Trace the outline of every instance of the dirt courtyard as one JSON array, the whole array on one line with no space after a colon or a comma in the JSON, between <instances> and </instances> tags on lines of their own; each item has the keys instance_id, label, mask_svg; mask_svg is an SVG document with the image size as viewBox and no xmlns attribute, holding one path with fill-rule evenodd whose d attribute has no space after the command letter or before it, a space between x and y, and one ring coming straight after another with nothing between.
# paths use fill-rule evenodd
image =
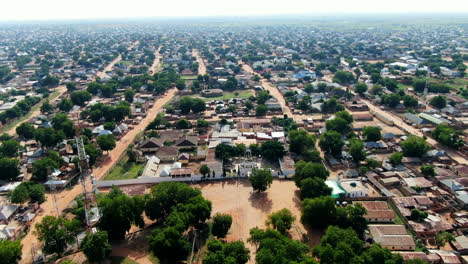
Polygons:
<instances>
[{"instance_id":1,"label":"dirt courtyard","mask_svg":"<svg viewBox=\"0 0 468 264\"><path fill-rule=\"evenodd\" d=\"M254 192L248 180L228 180L192 185L196 188L199 188L202 192L204 197L212 202L212 215L219 212L230 214L233 218L232 226L227 237L228 241L240 240L246 243L249 236L249 230L254 227L265 228L265 222L268 215L283 208L287 208L296 216L296 220L291 229L290 234L293 239L302 240L304 234L308 240L308 244L312 246L318 244L320 238L321 232L313 230L306 230L300 221L301 210L300 209L301 202L297 195L298 189L293 181L289 180L274 180L273 183L267 191L263 193ZM246 244L253 252L254 248L249 244Z\"/></svg>"}]
</instances>

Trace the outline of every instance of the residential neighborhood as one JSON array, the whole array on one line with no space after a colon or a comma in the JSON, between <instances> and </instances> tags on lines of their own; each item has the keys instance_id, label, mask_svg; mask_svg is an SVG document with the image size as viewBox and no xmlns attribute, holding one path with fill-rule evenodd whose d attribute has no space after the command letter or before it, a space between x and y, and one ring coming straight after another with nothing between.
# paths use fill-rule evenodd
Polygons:
<instances>
[{"instance_id":1,"label":"residential neighborhood","mask_svg":"<svg viewBox=\"0 0 468 264\"><path fill-rule=\"evenodd\" d=\"M430 24L407 18L397 22L385 16L381 25L372 19L318 21L300 18L235 22L230 20L212 22L194 19L189 23L179 21L78 23L27 25L0 23L0 260L10 246L17 254L6 263L362 263L426 263L449 264L468 263L468 100L466 16L456 23L444 16Z\"/></svg>"}]
</instances>

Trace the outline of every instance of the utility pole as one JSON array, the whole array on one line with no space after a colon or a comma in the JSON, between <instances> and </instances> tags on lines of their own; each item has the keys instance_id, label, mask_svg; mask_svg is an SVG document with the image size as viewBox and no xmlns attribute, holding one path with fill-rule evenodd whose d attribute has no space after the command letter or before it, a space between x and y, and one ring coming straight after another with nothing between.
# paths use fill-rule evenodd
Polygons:
<instances>
[{"instance_id":1,"label":"utility pole","mask_svg":"<svg viewBox=\"0 0 468 264\"><path fill-rule=\"evenodd\" d=\"M194 237L192 245L191 255L190 260L190 264L194 263L193 262L193 256L195 244L197 233L197 231L194 227L193 231L194 229Z\"/></svg>"}]
</instances>

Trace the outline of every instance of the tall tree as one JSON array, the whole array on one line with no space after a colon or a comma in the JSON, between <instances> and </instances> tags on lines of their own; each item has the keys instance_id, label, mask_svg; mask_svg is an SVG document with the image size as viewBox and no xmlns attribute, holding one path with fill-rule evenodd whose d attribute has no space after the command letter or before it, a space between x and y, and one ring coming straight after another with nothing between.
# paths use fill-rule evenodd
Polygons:
<instances>
[{"instance_id":1,"label":"tall tree","mask_svg":"<svg viewBox=\"0 0 468 264\"><path fill-rule=\"evenodd\" d=\"M217 214L213 216L212 233L215 236L219 238L225 238L232 224L232 218L230 215L217 213Z\"/></svg>"},{"instance_id":2,"label":"tall tree","mask_svg":"<svg viewBox=\"0 0 468 264\"><path fill-rule=\"evenodd\" d=\"M56 253L60 256L64 253L69 244L73 243L76 239L76 235L80 226L79 221L75 220L67 220L62 217L57 218L52 216L45 216L40 223L36 224L36 232L39 240L45 244L43 250L47 253Z\"/></svg>"},{"instance_id":3,"label":"tall tree","mask_svg":"<svg viewBox=\"0 0 468 264\"><path fill-rule=\"evenodd\" d=\"M268 169L254 169L251 176L249 177L249 181L250 181L254 190L260 192L266 191L273 181L273 178L270 170Z\"/></svg>"},{"instance_id":4,"label":"tall tree","mask_svg":"<svg viewBox=\"0 0 468 264\"><path fill-rule=\"evenodd\" d=\"M292 225L295 220L295 218L292 214L290 210L284 208L269 215L267 220L266 222L267 226L271 227L279 231L280 233L285 234L290 229L291 229Z\"/></svg>"},{"instance_id":5,"label":"tall tree","mask_svg":"<svg viewBox=\"0 0 468 264\"><path fill-rule=\"evenodd\" d=\"M101 262L110 256L111 252L112 252L112 248L109 242L107 232L103 231L99 231L95 233L88 233L82 241L80 246L83 251L89 262Z\"/></svg>"}]
</instances>

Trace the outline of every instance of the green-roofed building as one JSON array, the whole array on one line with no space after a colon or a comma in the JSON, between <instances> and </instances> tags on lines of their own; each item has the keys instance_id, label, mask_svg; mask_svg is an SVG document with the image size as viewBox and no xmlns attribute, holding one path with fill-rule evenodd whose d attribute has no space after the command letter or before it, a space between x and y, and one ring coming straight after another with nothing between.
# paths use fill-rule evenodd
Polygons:
<instances>
[{"instance_id":1,"label":"green-roofed building","mask_svg":"<svg viewBox=\"0 0 468 264\"><path fill-rule=\"evenodd\" d=\"M326 183L328 187L332 188L332 192L331 197L336 198L340 198L340 196L344 196L346 193L344 189L335 181L331 180L326 180L325 183Z\"/></svg>"}]
</instances>

